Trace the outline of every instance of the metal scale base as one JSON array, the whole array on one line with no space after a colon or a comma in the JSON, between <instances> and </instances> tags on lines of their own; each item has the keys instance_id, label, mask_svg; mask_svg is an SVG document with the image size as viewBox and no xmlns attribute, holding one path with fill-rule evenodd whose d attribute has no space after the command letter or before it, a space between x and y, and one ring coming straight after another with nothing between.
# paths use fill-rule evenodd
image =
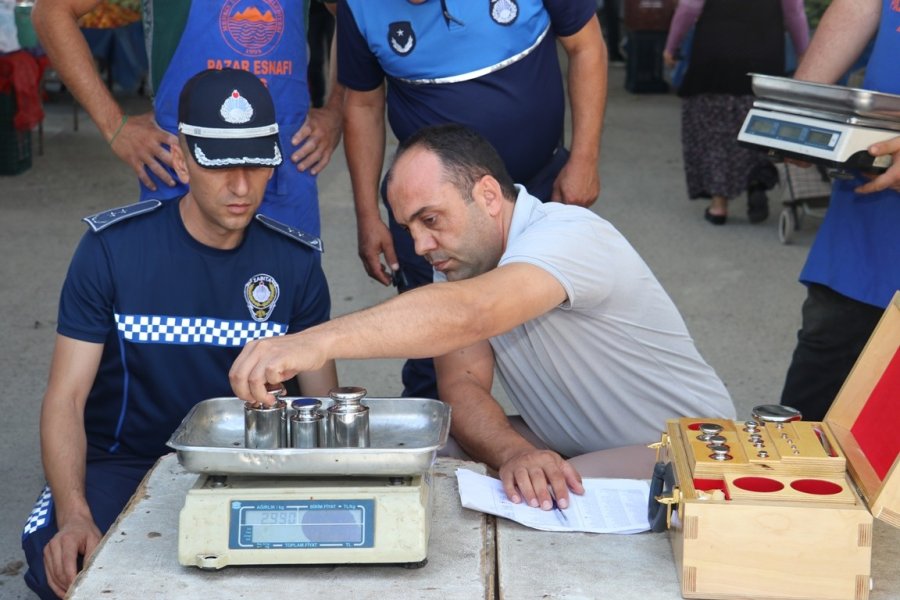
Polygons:
<instances>
[{"instance_id":1,"label":"metal scale base","mask_svg":"<svg viewBox=\"0 0 900 600\"><path fill-rule=\"evenodd\" d=\"M201 475L188 493L180 513L178 555L180 564L209 570L235 565L394 563L412 567L423 566L426 559L432 511L432 473L430 469L424 474L401 477L285 477Z\"/></svg>"}]
</instances>

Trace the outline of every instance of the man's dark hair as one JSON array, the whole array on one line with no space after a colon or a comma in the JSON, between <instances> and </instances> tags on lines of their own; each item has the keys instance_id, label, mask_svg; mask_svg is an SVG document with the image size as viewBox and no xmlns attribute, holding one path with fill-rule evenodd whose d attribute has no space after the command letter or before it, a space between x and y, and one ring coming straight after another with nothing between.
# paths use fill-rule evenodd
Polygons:
<instances>
[{"instance_id":1,"label":"man's dark hair","mask_svg":"<svg viewBox=\"0 0 900 600\"><path fill-rule=\"evenodd\" d=\"M443 168L445 179L456 187L466 201L471 203L473 186L485 175L490 175L499 182L504 197L514 201L518 193L504 164L496 150L484 137L463 125L455 124L446 124L422 128L400 144L386 177L389 184L392 177L393 166L401 156L412 148L421 147L434 153L440 160Z\"/></svg>"}]
</instances>

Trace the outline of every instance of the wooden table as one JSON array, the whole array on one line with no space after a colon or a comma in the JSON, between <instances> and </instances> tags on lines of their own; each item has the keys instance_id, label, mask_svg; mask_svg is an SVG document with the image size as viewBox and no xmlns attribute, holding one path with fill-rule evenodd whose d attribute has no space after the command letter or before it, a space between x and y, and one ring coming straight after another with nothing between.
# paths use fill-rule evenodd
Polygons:
<instances>
[{"instance_id":1,"label":"wooden table","mask_svg":"<svg viewBox=\"0 0 900 600\"><path fill-rule=\"evenodd\" d=\"M427 565L420 569L373 565L335 566L227 567L218 571L205 571L192 567L183 567L177 562L178 518L187 491L197 479L197 474L184 472L174 454L162 458L147 476L122 514L104 538L89 564L76 580L67 597L72 600L94 600L105 597L120 600L224 598L260 598L291 597L389 600L397 598L451 600L494 599L494 517L461 508L454 471L460 466L484 473L484 466L451 459L439 459L435 466L433 494L434 506Z\"/></svg>"},{"instance_id":2,"label":"wooden table","mask_svg":"<svg viewBox=\"0 0 900 600\"><path fill-rule=\"evenodd\" d=\"M484 472L483 465L443 458L436 461L433 493L435 502L427 565L421 569L408 569L392 566L348 566L228 567L219 571L205 571L177 564L178 517L186 492L198 476L183 471L173 454L161 459L139 488L130 504L107 534L88 566L78 577L67 598L74 600L164 598L168 599L294 597L392 600L396 598L451 600L603 599L678 600L681 596L670 544L666 534L611 535L542 532L460 507L455 472L460 467ZM872 560L874 587L868 600L900 600L900 531L876 520Z\"/></svg>"},{"instance_id":3,"label":"wooden table","mask_svg":"<svg viewBox=\"0 0 900 600\"><path fill-rule=\"evenodd\" d=\"M542 599L594 599L678 600L682 598L670 543L666 533L629 535L600 535L581 533L556 533L537 531L503 519L497 519L496 539L499 600ZM868 600L900 600L900 530L876 520L872 553L872 577L875 583Z\"/></svg>"}]
</instances>

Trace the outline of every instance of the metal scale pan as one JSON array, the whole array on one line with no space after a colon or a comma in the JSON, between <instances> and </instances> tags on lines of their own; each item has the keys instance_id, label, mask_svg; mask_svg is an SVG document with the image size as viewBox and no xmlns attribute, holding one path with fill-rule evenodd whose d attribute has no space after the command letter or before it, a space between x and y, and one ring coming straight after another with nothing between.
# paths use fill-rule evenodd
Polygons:
<instances>
[{"instance_id":1,"label":"metal scale pan","mask_svg":"<svg viewBox=\"0 0 900 600\"><path fill-rule=\"evenodd\" d=\"M367 398L363 401L369 408L370 448L311 448L249 449L244 447L244 421L243 402L234 396L206 400L194 405L166 444L176 451L179 461L187 471L212 475L290 476L408 476L427 472L435 459L437 449L445 444L449 436L450 407L439 400L415 398ZM319 398L324 409L332 402L330 398Z\"/></svg>"},{"instance_id":2,"label":"metal scale pan","mask_svg":"<svg viewBox=\"0 0 900 600\"><path fill-rule=\"evenodd\" d=\"M759 74L751 74L753 91L757 98L804 106L815 109L847 115L855 115L881 121L900 121L900 95L890 94L856 88L803 81L790 78Z\"/></svg>"}]
</instances>

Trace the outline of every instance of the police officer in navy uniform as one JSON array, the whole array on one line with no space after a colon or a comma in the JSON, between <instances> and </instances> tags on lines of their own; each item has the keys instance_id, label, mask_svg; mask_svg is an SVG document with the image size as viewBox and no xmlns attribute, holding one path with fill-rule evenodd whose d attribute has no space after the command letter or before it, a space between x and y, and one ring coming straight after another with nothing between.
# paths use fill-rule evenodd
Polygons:
<instances>
[{"instance_id":1,"label":"police officer in navy uniform","mask_svg":"<svg viewBox=\"0 0 900 600\"><path fill-rule=\"evenodd\" d=\"M90 227L75 252L61 293L56 343L41 415L42 455L47 484L26 523L22 541L29 567L25 582L43 599L62 596L155 460L167 452L166 441L193 405L207 398L231 395L227 371L246 342L301 330L329 319L330 297L319 257L320 239L257 213L268 181L284 159L272 97L257 77L243 70L203 71L189 80L179 98L179 143L172 148L173 167L191 190L173 202L145 201L85 218ZM333 361L297 379L302 393L322 396L337 384Z\"/></svg>"}]
</instances>

